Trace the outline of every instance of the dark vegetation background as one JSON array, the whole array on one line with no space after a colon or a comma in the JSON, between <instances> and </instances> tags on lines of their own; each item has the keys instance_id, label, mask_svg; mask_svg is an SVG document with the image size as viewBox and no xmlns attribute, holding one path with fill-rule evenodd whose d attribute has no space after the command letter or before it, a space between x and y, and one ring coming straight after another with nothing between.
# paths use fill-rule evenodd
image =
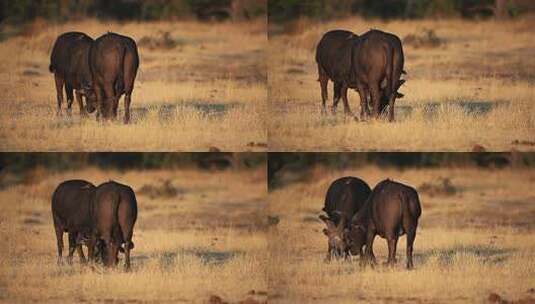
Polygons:
<instances>
[{"instance_id":1,"label":"dark vegetation background","mask_svg":"<svg viewBox=\"0 0 535 304\"><path fill-rule=\"evenodd\" d=\"M207 170L221 170L233 168L242 169L256 168L266 164L267 157L266 153L231 153L217 152L195 153L119 153L104 152L100 153L0 153L0 186L4 177L13 174L22 174L35 169L53 171L75 170L87 167L95 167L103 169L116 169L120 170L135 169L159 169L196 168Z\"/></svg>"},{"instance_id":2,"label":"dark vegetation background","mask_svg":"<svg viewBox=\"0 0 535 304\"><path fill-rule=\"evenodd\" d=\"M477 167L489 169L500 169L514 167L535 167L535 153L520 153L516 152L500 153L458 153L395 152L391 153L269 153L268 158L268 182L271 186L277 178L277 172L282 171L290 171L299 175L305 175L316 166L321 166L340 170L362 166L371 165L376 165L380 167L415 168L452 167Z\"/></svg>"},{"instance_id":3,"label":"dark vegetation background","mask_svg":"<svg viewBox=\"0 0 535 304\"><path fill-rule=\"evenodd\" d=\"M406 18L449 17L482 18L495 17L503 19L520 15L535 10L535 1L529 0L335 0L268 0L268 17L270 23L277 23L305 17L322 20L358 15L365 17L386 18Z\"/></svg>"},{"instance_id":4,"label":"dark vegetation background","mask_svg":"<svg viewBox=\"0 0 535 304\"><path fill-rule=\"evenodd\" d=\"M235 20L250 19L267 15L267 0L144 0L33 0L1 0L0 5L0 23L19 23L33 21L39 18L43 18L50 21L63 22L87 17L103 19L134 20L142 21L147 20L162 20L185 19L216 20L220 21L230 19Z\"/></svg>"}]
</instances>

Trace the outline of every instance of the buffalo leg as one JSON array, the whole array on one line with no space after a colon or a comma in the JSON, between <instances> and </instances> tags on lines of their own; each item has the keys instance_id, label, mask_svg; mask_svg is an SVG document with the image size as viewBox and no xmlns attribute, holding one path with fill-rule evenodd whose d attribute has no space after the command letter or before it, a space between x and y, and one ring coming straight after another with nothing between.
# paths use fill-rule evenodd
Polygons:
<instances>
[{"instance_id":1,"label":"buffalo leg","mask_svg":"<svg viewBox=\"0 0 535 304\"><path fill-rule=\"evenodd\" d=\"M126 242L125 245L125 253L124 251L125 257L125 270L128 271L129 271L131 266L130 261L130 254L131 246L130 242Z\"/></svg>"},{"instance_id":2,"label":"buffalo leg","mask_svg":"<svg viewBox=\"0 0 535 304\"><path fill-rule=\"evenodd\" d=\"M70 232L68 233L69 243L69 247L68 262L70 265L72 264L74 251L76 250L77 246L76 238L76 234L72 232Z\"/></svg>"},{"instance_id":3,"label":"buffalo leg","mask_svg":"<svg viewBox=\"0 0 535 304\"><path fill-rule=\"evenodd\" d=\"M82 116L87 116L87 114L84 108L83 101L83 99L82 94L77 91L76 92L76 96L77 102L79 106L80 114Z\"/></svg>"},{"instance_id":4,"label":"buffalo leg","mask_svg":"<svg viewBox=\"0 0 535 304\"><path fill-rule=\"evenodd\" d=\"M415 239L416 233L416 226L408 229L407 230L407 245L406 249L407 263L407 269L412 269L413 267L413 244Z\"/></svg>"},{"instance_id":5,"label":"buffalo leg","mask_svg":"<svg viewBox=\"0 0 535 304\"><path fill-rule=\"evenodd\" d=\"M365 257L365 262L367 262L368 263L372 261L371 256L372 258L373 252L373 244L376 233L372 229L368 229L367 236L366 244Z\"/></svg>"},{"instance_id":6,"label":"buffalo leg","mask_svg":"<svg viewBox=\"0 0 535 304\"><path fill-rule=\"evenodd\" d=\"M389 255L388 258L387 265L388 263L391 267L392 266L396 263L396 251L397 241L397 237L388 236L387 238Z\"/></svg>"},{"instance_id":7,"label":"buffalo leg","mask_svg":"<svg viewBox=\"0 0 535 304\"><path fill-rule=\"evenodd\" d=\"M322 103L322 113L326 114L326 102L328 98L328 93L327 89L328 79L327 75L326 75L320 71L319 75L319 79L321 91Z\"/></svg>"},{"instance_id":8,"label":"buffalo leg","mask_svg":"<svg viewBox=\"0 0 535 304\"><path fill-rule=\"evenodd\" d=\"M125 96L124 100L125 112L124 123L127 124L130 122L130 109L131 97L131 93L126 93Z\"/></svg>"},{"instance_id":9,"label":"buffalo leg","mask_svg":"<svg viewBox=\"0 0 535 304\"><path fill-rule=\"evenodd\" d=\"M389 121L392 122L394 121L394 106L396 95L395 97L396 93L395 91L390 98L389 103L389 111L388 109L389 115Z\"/></svg>"},{"instance_id":10,"label":"buffalo leg","mask_svg":"<svg viewBox=\"0 0 535 304\"><path fill-rule=\"evenodd\" d=\"M376 84L370 86L370 91L373 109L373 115L375 118L379 118L380 114L379 107L380 109L380 93L379 86Z\"/></svg>"},{"instance_id":11,"label":"buffalo leg","mask_svg":"<svg viewBox=\"0 0 535 304\"><path fill-rule=\"evenodd\" d=\"M70 116L72 112L72 104L74 100L73 89L73 88L71 85L67 84L65 84L65 88L67 99L67 114Z\"/></svg>"},{"instance_id":12,"label":"buffalo leg","mask_svg":"<svg viewBox=\"0 0 535 304\"><path fill-rule=\"evenodd\" d=\"M114 85L108 82L104 84L104 95L106 107L105 112L103 116L104 119L108 119L114 117L112 116L115 110L115 108L114 110L116 99Z\"/></svg>"},{"instance_id":13,"label":"buffalo leg","mask_svg":"<svg viewBox=\"0 0 535 304\"><path fill-rule=\"evenodd\" d=\"M133 247L132 239L133 231L133 223L128 223L128 222L125 218L119 218L122 234L122 238L124 239L125 243L124 247L125 259L125 269L126 271L130 270L130 252Z\"/></svg>"},{"instance_id":14,"label":"buffalo leg","mask_svg":"<svg viewBox=\"0 0 535 304\"><path fill-rule=\"evenodd\" d=\"M100 87L101 86L95 85L94 88L96 98L97 106L97 111L96 118L99 122L101 114L103 117L104 113L104 95Z\"/></svg>"},{"instance_id":15,"label":"buffalo leg","mask_svg":"<svg viewBox=\"0 0 535 304\"><path fill-rule=\"evenodd\" d=\"M115 96L113 100L113 118L115 119L117 118L118 108L119 101L121 96L119 95L117 96Z\"/></svg>"},{"instance_id":16,"label":"buffalo leg","mask_svg":"<svg viewBox=\"0 0 535 304\"><path fill-rule=\"evenodd\" d=\"M59 266L60 265L62 264L63 242L63 227L60 226L62 225L56 225L55 223L55 229L57 241L58 258L57 262Z\"/></svg>"},{"instance_id":17,"label":"buffalo leg","mask_svg":"<svg viewBox=\"0 0 535 304\"><path fill-rule=\"evenodd\" d=\"M61 113L61 106L63 102L63 92L64 80L60 75L56 74L55 75L55 82L57 94L57 115L60 115Z\"/></svg>"},{"instance_id":18,"label":"buffalo leg","mask_svg":"<svg viewBox=\"0 0 535 304\"><path fill-rule=\"evenodd\" d=\"M347 95L348 90L348 86L344 84L341 89L341 95L343 100L344 106L344 113L347 115L352 115L352 113L349 106Z\"/></svg>"},{"instance_id":19,"label":"buffalo leg","mask_svg":"<svg viewBox=\"0 0 535 304\"><path fill-rule=\"evenodd\" d=\"M342 85L342 83L338 82L334 82L333 89L333 100L332 113L335 114L339 101L341 97Z\"/></svg>"},{"instance_id":20,"label":"buffalo leg","mask_svg":"<svg viewBox=\"0 0 535 304\"><path fill-rule=\"evenodd\" d=\"M83 245L82 247L84 241L82 240L82 236L80 235L78 235L76 239L76 249L79 257L82 264L85 264L87 261L84 255L83 249Z\"/></svg>"},{"instance_id":21,"label":"buffalo leg","mask_svg":"<svg viewBox=\"0 0 535 304\"><path fill-rule=\"evenodd\" d=\"M95 261L95 249L94 244L91 244L91 243L87 245L87 252L88 260L90 263Z\"/></svg>"},{"instance_id":22,"label":"buffalo leg","mask_svg":"<svg viewBox=\"0 0 535 304\"><path fill-rule=\"evenodd\" d=\"M105 251L104 265L108 267L115 265L116 254L114 254L116 251L115 246L116 248L116 243L115 245L111 238L112 237L104 236L105 249L106 253Z\"/></svg>"},{"instance_id":23,"label":"buffalo leg","mask_svg":"<svg viewBox=\"0 0 535 304\"><path fill-rule=\"evenodd\" d=\"M365 87L361 86L358 87L358 91L360 98L360 108L361 106L360 119L364 120L368 118L370 114L368 104L368 91Z\"/></svg>"}]
</instances>

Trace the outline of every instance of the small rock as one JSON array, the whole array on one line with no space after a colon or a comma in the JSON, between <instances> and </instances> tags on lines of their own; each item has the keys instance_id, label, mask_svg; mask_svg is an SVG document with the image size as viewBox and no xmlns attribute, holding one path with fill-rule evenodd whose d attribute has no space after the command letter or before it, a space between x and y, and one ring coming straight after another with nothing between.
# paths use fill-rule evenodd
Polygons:
<instances>
[{"instance_id":1,"label":"small rock","mask_svg":"<svg viewBox=\"0 0 535 304\"><path fill-rule=\"evenodd\" d=\"M486 151L485 147L482 146L478 144L475 144L472 149L472 152L486 152Z\"/></svg>"},{"instance_id":2,"label":"small rock","mask_svg":"<svg viewBox=\"0 0 535 304\"><path fill-rule=\"evenodd\" d=\"M216 295L211 295L213 296L210 296L208 303L211 304L225 304L228 302L222 301L224 300L220 297Z\"/></svg>"}]
</instances>

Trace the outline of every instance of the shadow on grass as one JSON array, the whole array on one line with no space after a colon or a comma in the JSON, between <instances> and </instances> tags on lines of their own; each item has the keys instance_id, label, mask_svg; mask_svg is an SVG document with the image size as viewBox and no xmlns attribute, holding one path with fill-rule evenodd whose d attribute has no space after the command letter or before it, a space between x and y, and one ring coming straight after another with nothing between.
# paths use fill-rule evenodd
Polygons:
<instances>
[{"instance_id":1,"label":"shadow on grass","mask_svg":"<svg viewBox=\"0 0 535 304\"><path fill-rule=\"evenodd\" d=\"M179 117L184 113L196 112L206 119L215 118L221 118L231 110L238 108L242 105L236 102L232 103L206 103L190 101L182 102L161 104L137 106L134 103L131 109L131 123L136 123L146 119L155 112L157 119L161 122L168 122ZM38 113L39 116L45 115L51 118L50 125L51 129L60 129L73 127L79 125L82 120L96 121L96 112L91 113L83 119L80 115L79 109L77 104L73 104L71 115L67 114L66 106L63 104L61 114L57 117L55 107L48 105L36 106L31 113ZM30 117L27 108L17 108L12 112L11 117L17 119L27 119ZM122 124L124 116L124 110L123 99L120 100L117 116L114 123Z\"/></svg>"},{"instance_id":2,"label":"shadow on grass","mask_svg":"<svg viewBox=\"0 0 535 304\"><path fill-rule=\"evenodd\" d=\"M415 264L425 264L431 257L438 257L439 263L445 266L452 265L454 264L457 256L462 255L471 255L476 257L484 263L493 264L501 264L511 257L511 255L517 250L502 248L497 248L493 246L487 246L483 245L479 246L475 245L470 245L466 246L457 246L445 249L434 249L425 251L421 253L414 252Z\"/></svg>"},{"instance_id":3,"label":"shadow on grass","mask_svg":"<svg viewBox=\"0 0 535 304\"><path fill-rule=\"evenodd\" d=\"M133 121L135 122L146 119L150 112L157 112L158 119L162 122L166 122L177 118L181 112L185 111L189 112L192 111L200 113L204 118L219 118L225 115L229 111L239 106L239 103L199 103L189 101L191 102L185 102L169 104L162 104L146 107L136 107L131 110L132 112ZM117 117L121 117L120 113Z\"/></svg>"},{"instance_id":4,"label":"shadow on grass","mask_svg":"<svg viewBox=\"0 0 535 304\"><path fill-rule=\"evenodd\" d=\"M458 107L463 110L466 115L481 116L487 114L499 106L507 106L511 102L505 101L501 101L489 102L477 100L467 100L465 101L435 102L426 103L420 106L401 105L395 106L396 120L401 120L410 119L410 117L413 113L416 107L423 107L425 118L430 120L437 119L441 107Z\"/></svg>"},{"instance_id":5,"label":"shadow on grass","mask_svg":"<svg viewBox=\"0 0 535 304\"><path fill-rule=\"evenodd\" d=\"M172 267L178 263L180 257L191 255L200 259L203 264L219 266L224 264L235 258L243 255L244 253L240 251L220 251L198 248L200 249L191 249L176 251L169 251L149 256L145 255L136 255L131 257L132 264L141 266L153 259L157 259L162 268L167 268Z\"/></svg>"}]
</instances>

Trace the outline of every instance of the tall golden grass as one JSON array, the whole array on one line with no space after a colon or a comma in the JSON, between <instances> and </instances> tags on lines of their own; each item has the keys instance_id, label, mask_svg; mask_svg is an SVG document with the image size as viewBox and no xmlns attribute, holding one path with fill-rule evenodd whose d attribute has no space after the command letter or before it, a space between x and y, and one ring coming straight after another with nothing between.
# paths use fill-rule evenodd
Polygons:
<instances>
[{"instance_id":1,"label":"tall golden grass","mask_svg":"<svg viewBox=\"0 0 535 304\"><path fill-rule=\"evenodd\" d=\"M265 301L267 286L264 272L266 263L266 238L263 223L266 195L264 170L209 172L193 170L128 171L124 172L84 169L78 172L54 173L40 170L23 183L0 190L0 235L4 243L0 248L0 302L10 303L47 302L163 302L167 303L186 302L207 302L210 297L216 295L226 301L236 302L250 298L259 301ZM133 270L126 274L120 266L115 270L104 269L97 265L93 267L79 264L77 255L73 266L56 264L56 245L50 211L50 195L59 182L72 178L84 178L96 184L112 179L131 185L137 193L139 216L134 230L132 258ZM160 187L167 180L177 191L175 196L150 196L140 190L145 186Z\"/></svg>"},{"instance_id":2,"label":"tall golden grass","mask_svg":"<svg viewBox=\"0 0 535 304\"><path fill-rule=\"evenodd\" d=\"M319 168L312 170L307 179L271 190L269 196L269 215L279 217L280 223L268 230L269 255L268 274L271 303L307 303L311 302L332 303L376 303L399 302L422 303L472 303L485 302L492 292L510 301L532 298L533 278L535 272L534 253L535 245L532 219L535 209L531 188L535 175L532 170L522 169L498 170L482 170L466 168L411 169L403 170L367 167L344 170ZM400 238L397 251L398 265L391 269L380 264L386 261L388 252L385 239L377 237L374 243L374 249L379 265L375 269L359 267L358 257L354 257L352 262L336 261L329 263L324 262L328 242L321 231L324 225L316 216L320 215L328 185L337 178L348 175L359 176L372 186L387 177L418 188L426 183L440 188L443 179L447 177L457 192L448 195L438 192L419 191L422 208L414 249L415 269L411 271L405 270L405 236Z\"/></svg>"},{"instance_id":3,"label":"tall golden grass","mask_svg":"<svg viewBox=\"0 0 535 304\"><path fill-rule=\"evenodd\" d=\"M270 151L339 151L352 150L407 151L426 150L433 151L470 151L474 145L480 145L491 151L533 150L535 146L535 88L533 84L535 63L529 51L535 47L532 37L534 23L528 18L505 22L448 20L398 21L382 21L350 18L342 20L322 23L297 22L291 32L270 37L269 56L271 63L268 68L270 118L268 122ZM326 31L340 28L362 33L373 27L394 33L402 39L410 34L421 35L427 30L433 30L443 43L437 47L420 47L404 43L406 82L400 90L406 96L396 101L397 120L393 123L382 121L360 122L344 118L341 104L337 115L320 116L320 91L314 54L316 44ZM358 94L352 91L349 95L350 105L354 113L360 113L360 100ZM329 83L329 104L332 105L332 82ZM523 141L526 145L515 144Z\"/></svg>"},{"instance_id":4,"label":"tall golden grass","mask_svg":"<svg viewBox=\"0 0 535 304\"><path fill-rule=\"evenodd\" d=\"M268 42L264 22L254 21L243 23L206 24L194 22L109 23L86 20L59 25L46 25L29 34L10 38L0 43L0 62L3 67L0 73L0 100L2 104L0 132L0 149L6 151L78 151L82 149L89 151L115 150L126 151L206 151L212 147L233 151L264 150L267 141L266 120L267 111L265 82L266 70L263 51ZM65 114L60 117L55 117L56 97L53 76L48 70L50 52L56 37L65 31L83 31L95 38L108 31L112 31L131 36L138 42L141 63L132 98L133 124L124 127L121 123L101 124L95 121L94 115L80 122L76 100L71 119ZM157 47L141 43L144 39L160 41L167 35L177 45L173 48ZM123 101L120 101L118 122L122 120Z\"/></svg>"}]
</instances>

